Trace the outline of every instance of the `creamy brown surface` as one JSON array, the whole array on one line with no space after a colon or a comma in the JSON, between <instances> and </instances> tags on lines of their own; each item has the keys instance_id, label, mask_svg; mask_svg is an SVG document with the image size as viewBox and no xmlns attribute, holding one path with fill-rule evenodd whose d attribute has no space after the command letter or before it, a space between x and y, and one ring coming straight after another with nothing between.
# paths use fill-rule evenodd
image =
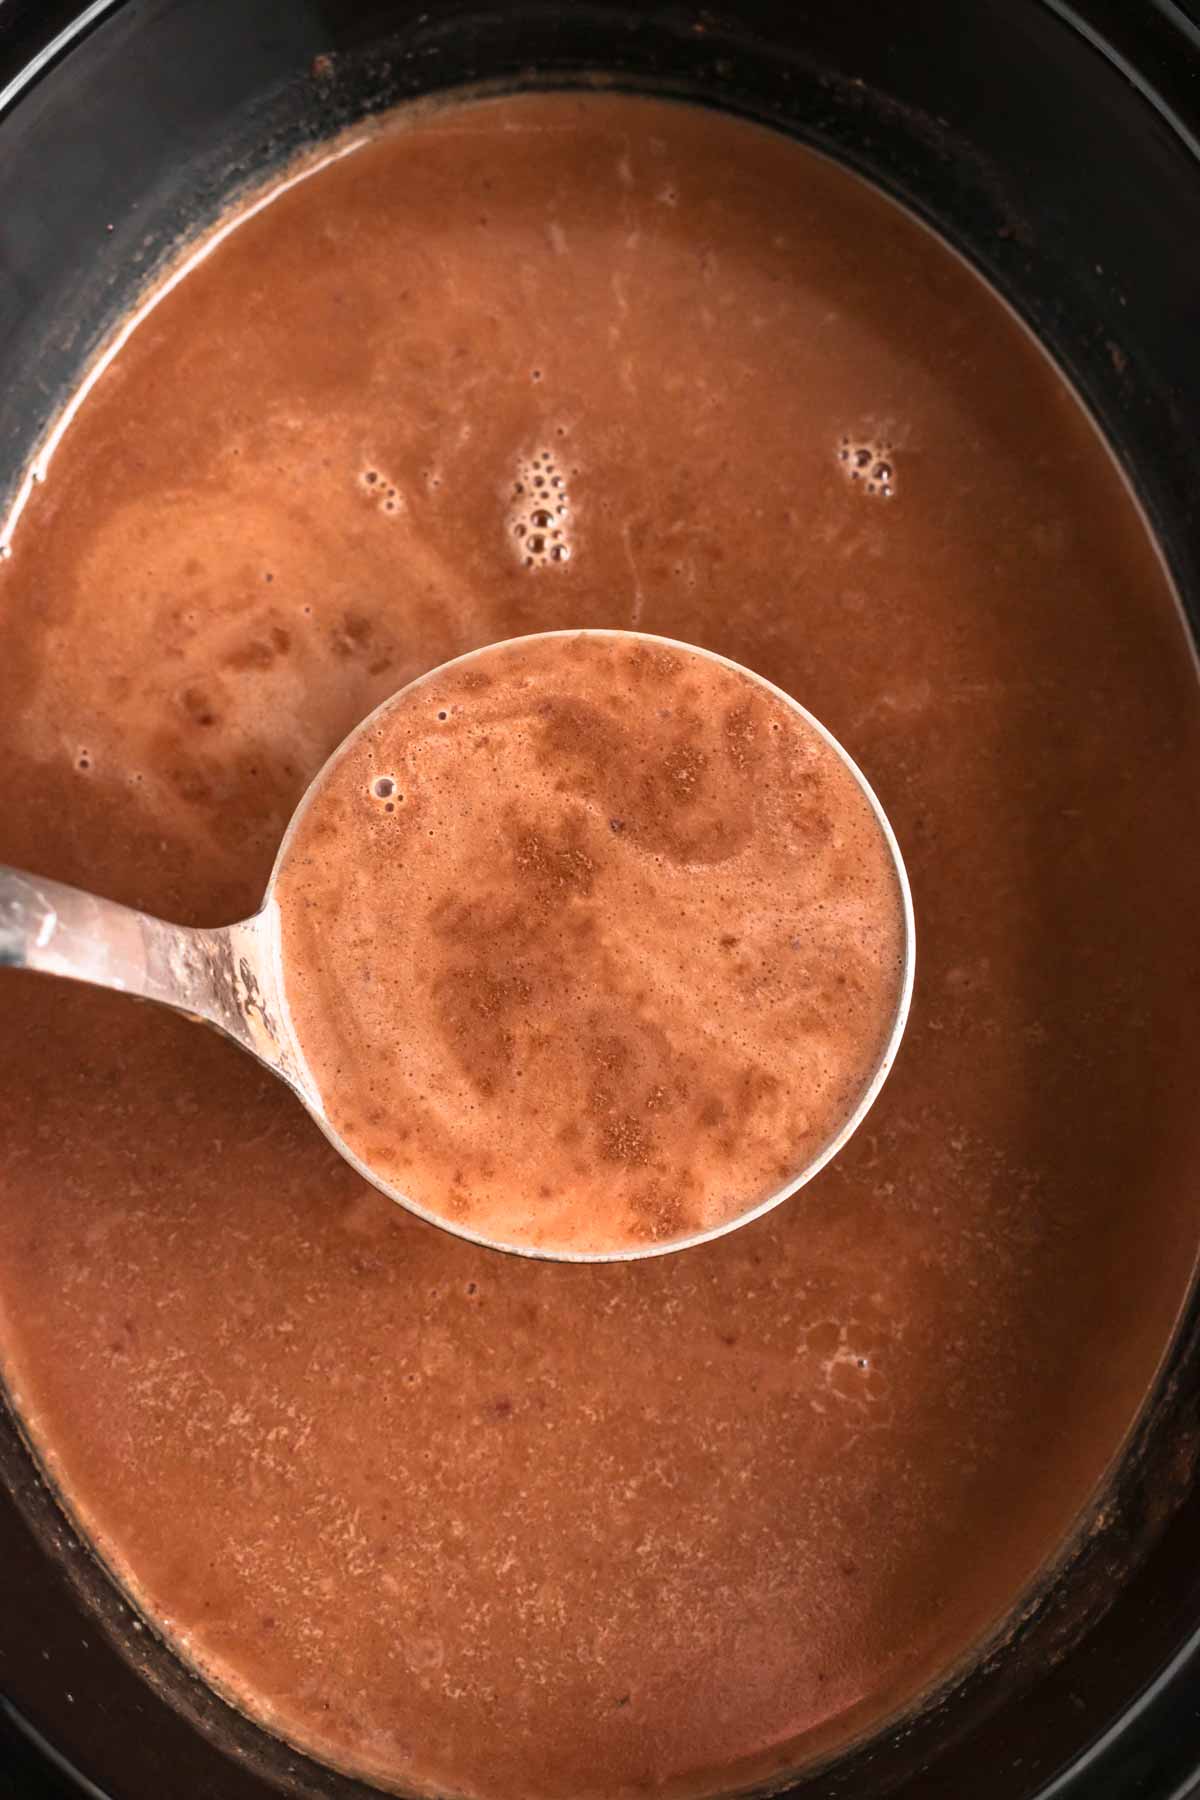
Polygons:
<instances>
[{"instance_id":1,"label":"creamy brown surface","mask_svg":"<svg viewBox=\"0 0 1200 1800\"><path fill-rule=\"evenodd\" d=\"M274 881L288 1012L327 1119L364 1164L426 1211L491 1241L583 1255L647 1248L715 1229L769 1201L837 1138L878 1070L897 1018L905 960L903 904L893 856L870 800L834 745L781 695L721 660L649 637L547 635L493 648L405 690L357 734L325 775L291 832Z\"/></svg>"},{"instance_id":2,"label":"creamy brown surface","mask_svg":"<svg viewBox=\"0 0 1200 1800\"><path fill-rule=\"evenodd\" d=\"M1001 1616L1070 1527L1141 1404L1188 1282L1196 1248L1200 1011L1179 1002L1198 975L1200 703L1177 612L1143 525L1080 408L1005 310L924 230L835 167L741 123L618 97L540 97L458 113L373 143L291 191L236 232L144 322L70 427L0 569L0 857L188 921L227 921L257 906L290 812L326 755L379 700L451 655L519 632L628 624L717 648L801 697L862 764L904 844L921 932L921 966L904 1050L855 1141L799 1199L705 1248L642 1263L574 1268L496 1256L427 1225L359 1181L277 1080L186 1019L35 976L0 974L0 1340L10 1388L76 1513L152 1615L233 1695L313 1752L392 1780L517 1800L722 1784L845 1739L936 1677ZM524 563L513 486L548 443L567 464L570 558ZM888 447L891 477L870 494L853 451Z\"/></svg>"}]
</instances>

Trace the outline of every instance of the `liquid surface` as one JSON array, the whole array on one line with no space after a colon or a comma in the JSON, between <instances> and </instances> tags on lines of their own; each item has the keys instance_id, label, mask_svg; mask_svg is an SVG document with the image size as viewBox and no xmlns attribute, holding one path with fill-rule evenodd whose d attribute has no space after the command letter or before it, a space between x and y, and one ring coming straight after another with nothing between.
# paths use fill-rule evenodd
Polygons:
<instances>
[{"instance_id":1,"label":"liquid surface","mask_svg":"<svg viewBox=\"0 0 1200 1800\"><path fill-rule=\"evenodd\" d=\"M894 859L870 799L833 744L781 695L722 661L652 639L548 636L489 651L407 690L368 723L329 771L290 835L275 883L288 1011L328 1120L363 1162L425 1210L490 1241L576 1254L643 1249L713 1230L769 1201L833 1141L854 1112L883 1059L900 1006L905 923Z\"/></svg>"},{"instance_id":2,"label":"liquid surface","mask_svg":"<svg viewBox=\"0 0 1200 1800\"><path fill-rule=\"evenodd\" d=\"M79 411L0 566L0 857L178 919L222 923L258 906L290 814L327 755L388 694L459 652L541 628L628 625L717 649L802 698L864 768L903 844L922 936L916 995L900 1058L862 1131L798 1199L699 1250L630 1264L569 1267L495 1255L423 1223L360 1181L276 1079L184 1018L32 975L0 974L0 1346L26 1427L83 1524L158 1624L239 1703L318 1755L396 1784L515 1800L724 1788L846 1740L938 1678L1005 1614L1085 1505L1143 1401L1191 1274L1198 1228L1200 1009L1180 1006L1200 958L1200 710L1194 669L1162 569L1122 483L1078 405L1002 305L926 231L837 167L741 122L633 98L540 96L449 112L370 142L245 222L150 314ZM569 491L570 556L525 564L517 484L548 445Z\"/></svg>"}]
</instances>

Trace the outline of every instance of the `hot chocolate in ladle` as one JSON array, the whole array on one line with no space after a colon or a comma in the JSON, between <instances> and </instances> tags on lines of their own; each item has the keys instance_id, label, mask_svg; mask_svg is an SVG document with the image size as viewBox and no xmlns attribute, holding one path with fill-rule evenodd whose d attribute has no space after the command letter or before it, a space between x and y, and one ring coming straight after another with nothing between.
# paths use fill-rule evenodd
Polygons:
<instances>
[{"instance_id":1,"label":"hot chocolate in ladle","mask_svg":"<svg viewBox=\"0 0 1200 1800\"><path fill-rule=\"evenodd\" d=\"M721 1234L769 1209L809 1180L850 1137L874 1101L890 1069L905 1027L912 988L914 955L912 902L903 862L889 823L861 772L818 722L772 685L705 650L633 633L561 632L479 649L412 683L360 724L334 752L301 799L283 841L261 907L251 918L209 930L176 925L46 878L0 866L0 964L90 983L171 1007L217 1027L289 1085L343 1157L390 1198L458 1235L504 1250L571 1261L627 1260L680 1248ZM499 1240L420 1204L399 1189L339 1134L297 1035L288 1001L288 981L276 888L299 827L323 793L327 776L391 708L452 670L482 678L516 644L544 645L566 654L586 640L664 647L676 658L708 659L740 674L792 709L857 782L877 820L883 852L892 862L902 919L902 954L895 981L895 1010L890 1032L866 1074L858 1097L826 1139L777 1189L719 1225L652 1242L577 1249Z\"/></svg>"}]
</instances>

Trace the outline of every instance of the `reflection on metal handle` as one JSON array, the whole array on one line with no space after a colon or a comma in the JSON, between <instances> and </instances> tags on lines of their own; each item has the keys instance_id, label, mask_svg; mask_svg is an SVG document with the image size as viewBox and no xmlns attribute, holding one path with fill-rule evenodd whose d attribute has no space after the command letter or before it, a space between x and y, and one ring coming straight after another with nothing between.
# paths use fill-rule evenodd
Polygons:
<instances>
[{"instance_id":1,"label":"reflection on metal handle","mask_svg":"<svg viewBox=\"0 0 1200 1800\"><path fill-rule=\"evenodd\" d=\"M265 912L233 926L208 930L177 926L64 884L0 865L0 965L33 970L109 988L164 1004L214 1024L297 1086L292 1054L278 1026L278 1012L266 949Z\"/></svg>"}]
</instances>

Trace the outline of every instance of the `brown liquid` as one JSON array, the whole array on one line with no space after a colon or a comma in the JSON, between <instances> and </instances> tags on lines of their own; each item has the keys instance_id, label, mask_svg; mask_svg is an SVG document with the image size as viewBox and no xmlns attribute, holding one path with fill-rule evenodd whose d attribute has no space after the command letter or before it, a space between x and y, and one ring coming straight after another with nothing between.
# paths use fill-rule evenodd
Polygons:
<instances>
[{"instance_id":1,"label":"brown liquid","mask_svg":"<svg viewBox=\"0 0 1200 1800\"><path fill-rule=\"evenodd\" d=\"M905 943L901 896L891 852L867 795L831 743L772 689L707 656L641 638L550 636L493 649L406 691L359 733L323 779L292 833L275 883L289 1014L328 1120L366 1165L426 1210L491 1241L580 1254L637 1248L711 1231L769 1201L832 1142L856 1108L883 1058L899 1007Z\"/></svg>"},{"instance_id":2,"label":"brown liquid","mask_svg":"<svg viewBox=\"0 0 1200 1800\"><path fill-rule=\"evenodd\" d=\"M904 845L922 937L917 989L902 1054L864 1129L798 1200L701 1249L629 1265L566 1267L495 1255L427 1225L360 1182L280 1084L205 1030L116 996L0 971L0 1344L24 1421L78 1517L147 1610L229 1694L317 1754L393 1781L523 1800L652 1785L714 1789L844 1740L909 1699L995 1625L1069 1530L1141 1406L1191 1275L1198 1233L1200 1011L1180 1005L1198 958L1200 701L1176 606L1142 522L1080 407L1010 315L952 253L847 173L787 142L712 113L610 96L538 97L450 112L383 137L294 188L241 227L163 301L90 394L0 564L0 857L184 920L223 922L259 904L288 817L325 757L377 702L453 654L532 629L627 624L716 648L801 697L865 769ZM547 446L566 467L571 557L524 565L513 487ZM894 493L869 493L838 452L889 444Z\"/></svg>"}]
</instances>

